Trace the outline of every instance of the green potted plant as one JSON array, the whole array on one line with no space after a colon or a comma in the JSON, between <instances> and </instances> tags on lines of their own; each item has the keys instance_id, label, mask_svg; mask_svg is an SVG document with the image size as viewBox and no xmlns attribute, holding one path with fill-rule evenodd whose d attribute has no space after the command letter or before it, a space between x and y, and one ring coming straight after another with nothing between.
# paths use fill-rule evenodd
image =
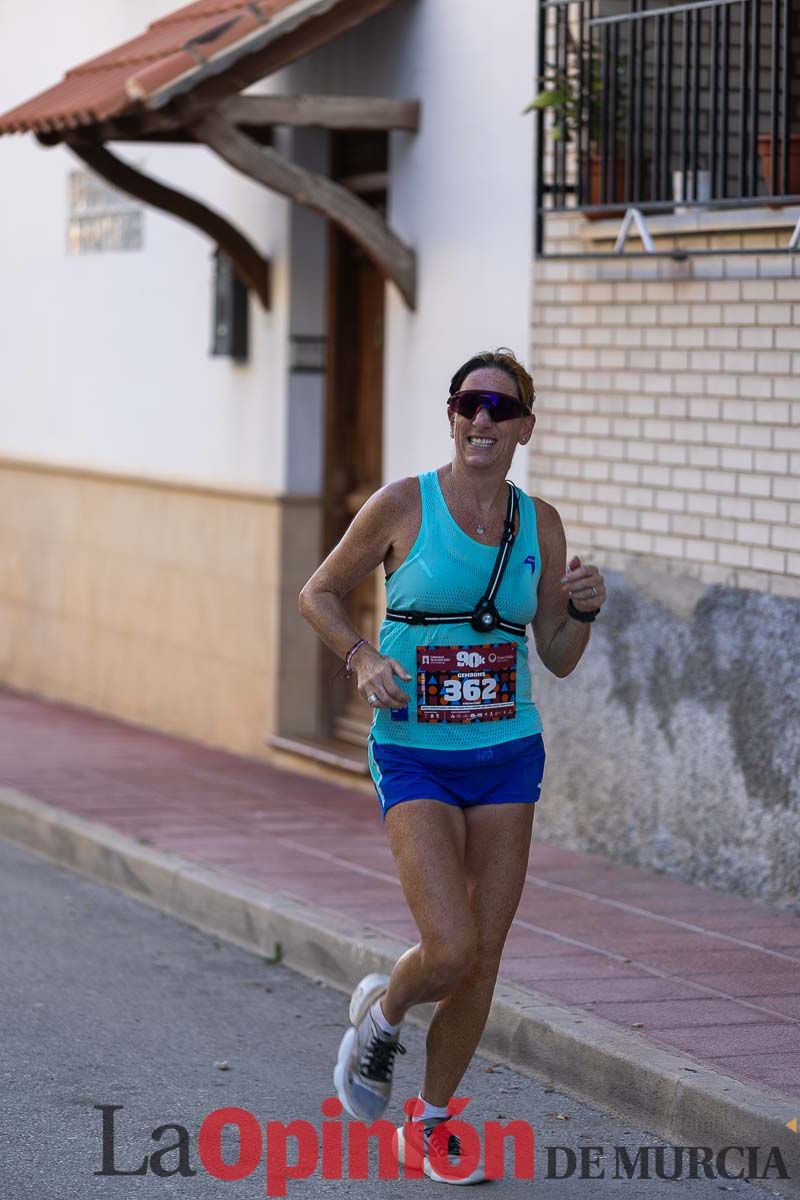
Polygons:
<instances>
[{"instance_id":1,"label":"green potted plant","mask_svg":"<svg viewBox=\"0 0 800 1200\"><path fill-rule=\"evenodd\" d=\"M539 92L523 112L553 109L550 137L555 142L572 143L581 128L589 127L589 154L581 150L580 174L588 183L588 203L593 206L602 204L603 159L601 154L600 99L603 89L599 46L589 43L580 48L568 31L567 65L545 63L543 72L539 79ZM622 83L625 70L624 60L620 59L618 67L616 102L617 129L613 172L614 195L624 196L627 171L627 158L622 133L622 123L626 110L626 98ZM591 220L622 215L626 209L615 207L582 214Z\"/></svg>"}]
</instances>

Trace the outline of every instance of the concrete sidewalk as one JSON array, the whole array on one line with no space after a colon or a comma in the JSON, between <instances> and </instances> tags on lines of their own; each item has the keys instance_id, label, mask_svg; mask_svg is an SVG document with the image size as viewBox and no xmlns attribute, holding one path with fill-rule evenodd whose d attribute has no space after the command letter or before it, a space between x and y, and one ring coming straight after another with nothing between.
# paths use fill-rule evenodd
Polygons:
<instances>
[{"instance_id":1,"label":"concrete sidewalk","mask_svg":"<svg viewBox=\"0 0 800 1200\"><path fill-rule=\"evenodd\" d=\"M781 1144L796 1162L800 1155L800 1136L786 1130L784 1123L800 1115L800 918L762 905L534 841L526 889L505 952L493 1014L481 1048L573 1093L625 1114L673 1141L731 1144ZM205 927L268 954L279 939L286 963L345 989L365 970L387 963L417 936L396 878L375 798L358 791L9 692L0 694L0 833Z\"/></svg>"}]
</instances>

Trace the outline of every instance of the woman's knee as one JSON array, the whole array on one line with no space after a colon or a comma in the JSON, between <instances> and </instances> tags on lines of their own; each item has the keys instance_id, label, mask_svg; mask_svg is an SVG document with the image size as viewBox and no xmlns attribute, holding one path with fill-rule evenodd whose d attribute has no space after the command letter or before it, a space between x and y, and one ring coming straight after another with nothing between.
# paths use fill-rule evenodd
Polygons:
<instances>
[{"instance_id":1,"label":"woman's knee","mask_svg":"<svg viewBox=\"0 0 800 1200\"><path fill-rule=\"evenodd\" d=\"M466 927L422 944L422 951L426 977L429 983L438 990L446 991L452 989L475 967L478 956L478 937L475 928Z\"/></svg>"}]
</instances>

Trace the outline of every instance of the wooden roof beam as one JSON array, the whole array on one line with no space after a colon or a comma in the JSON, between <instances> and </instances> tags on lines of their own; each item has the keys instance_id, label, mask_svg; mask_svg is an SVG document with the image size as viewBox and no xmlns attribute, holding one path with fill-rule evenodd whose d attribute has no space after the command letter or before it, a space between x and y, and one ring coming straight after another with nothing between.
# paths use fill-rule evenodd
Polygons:
<instances>
[{"instance_id":1,"label":"wooden roof beam","mask_svg":"<svg viewBox=\"0 0 800 1200\"><path fill-rule=\"evenodd\" d=\"M296 165L283 158L270 148L264 148L218 113L208 113L191 124L192 133L242 174L326 217L350 236L372 260L384 276L396 284L409 307L414 310L416 302L416 262L414 252L393 233L380 215L357 196L339 184Z\"/></svg>"},{"instance_id":2,"label":"wooden roof beam","mask_svg":"<svg viewBox=\"0 0 800 1200\"><path fill-rule=\"evenodd\" d=\"M417 101L369 97L320 96L312 95L286 96L281 95L257 96L235 96L219 105L219 111L235 125L245 128L253 139L269 144L272 126L318 127L334 130L404 130L417 133L420 123L421 104ZM146 141L197 144L186 123L200 118L209 109L197 105L188 97L177 103L171 112L141 112L112 121L100 122L92 128L92 136L98 141ZM65 135L39 135L40 140L52 145Z\"/></svg>"},{"instance_id":3,"label":"wooden roof beam","mask_svg":"<svg viewBox=\"0 0 800 1200\"><path fill-rule=\"evenodd\" d=\"M418 101L398 100L383 98L310 95L287 96L281 95L246 95L235 97L221 106L221 114L234 125L252 128L275 125L298 126L311 126L334 130L399 130L418 131L420 122L420 105Z\"/></svg>"},{"instance_id":4,"label":"wooden roof beam","mask_svg":"<svg viewBox=\"0 0 800 1200\"><path fill-rule=\"evenodd\" d=\"M256 293L265 309L270 308L270 264L243 234L220 215L194 199L145 175L134 167L118 158L101 144L75 138L68 141L70 149L94 172L116 188L147 204L182 220L209 236L232 261L242 282Z\"/></svg>"}]
</instances>

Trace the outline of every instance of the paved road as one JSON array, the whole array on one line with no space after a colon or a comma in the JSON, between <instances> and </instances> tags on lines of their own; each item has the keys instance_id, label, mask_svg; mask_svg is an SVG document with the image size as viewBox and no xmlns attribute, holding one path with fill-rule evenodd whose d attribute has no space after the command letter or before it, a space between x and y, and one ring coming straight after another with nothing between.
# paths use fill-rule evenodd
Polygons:
<instances>
[{"instance_id":1,"label":"paved road","mask_svg":"<svg viewBox=\"0 0 800 1200\"><path fill-rule=\"evenodd\" d=\"M226 1105L248 1109L260 1122L302 1119L320 1129L322 1100L331 1095L331 1069L346 1015L346 999L338 993L200 933L162 914L0 841L0 1122L0 1200L89 1200L94 1197L255 1198L266 1194L263 1163L251 1177L226 1183L208 1174L199 1162L196 1135L207 1114ZM479 1129L485 1120L520 1118L534 1126L537 1144L536 1190L558 1200L675 1196L688 1187L694 1200L718 1199L722 1190L751 1199L774 1194L771 1188L721 1180L614 1179L614 1147L658 1146L657 1139L504 1068L476 1058L461 1087ZM188 1162L195 1176L101 1176L103 1116L97 1105L122 1106L115 1114L115 1166L130 1171L177 1138L173 1130L154 1142L150 1131L169 1123L188 1129ZM447 1186L426 1180L377 1181L374 1168L370 1181L309 1179L288 1182L289 1197L390 1197L452 1194ZM581 1178L547 1179L547 1146L567 1146L580 1158L581 1147L605 1147L606 1179L591 1182ZM417 1094L424 1043L422 1031L408 1025L403 1039L409 1053L398 1061L396 1096L400 1099ZM531 1182L510 1180L491 1183L479 1194L512 1200L532 1193ZM239 1141L232 1132L224 1141L226 1158L235 1159ZM170 1172L179 1164L177 1152L165 1154L160 1167ZM399 1099L390 1115L400 1120ZM560 1173L567 1156L557 1153Z\"/></svg>"}]
</instances>

